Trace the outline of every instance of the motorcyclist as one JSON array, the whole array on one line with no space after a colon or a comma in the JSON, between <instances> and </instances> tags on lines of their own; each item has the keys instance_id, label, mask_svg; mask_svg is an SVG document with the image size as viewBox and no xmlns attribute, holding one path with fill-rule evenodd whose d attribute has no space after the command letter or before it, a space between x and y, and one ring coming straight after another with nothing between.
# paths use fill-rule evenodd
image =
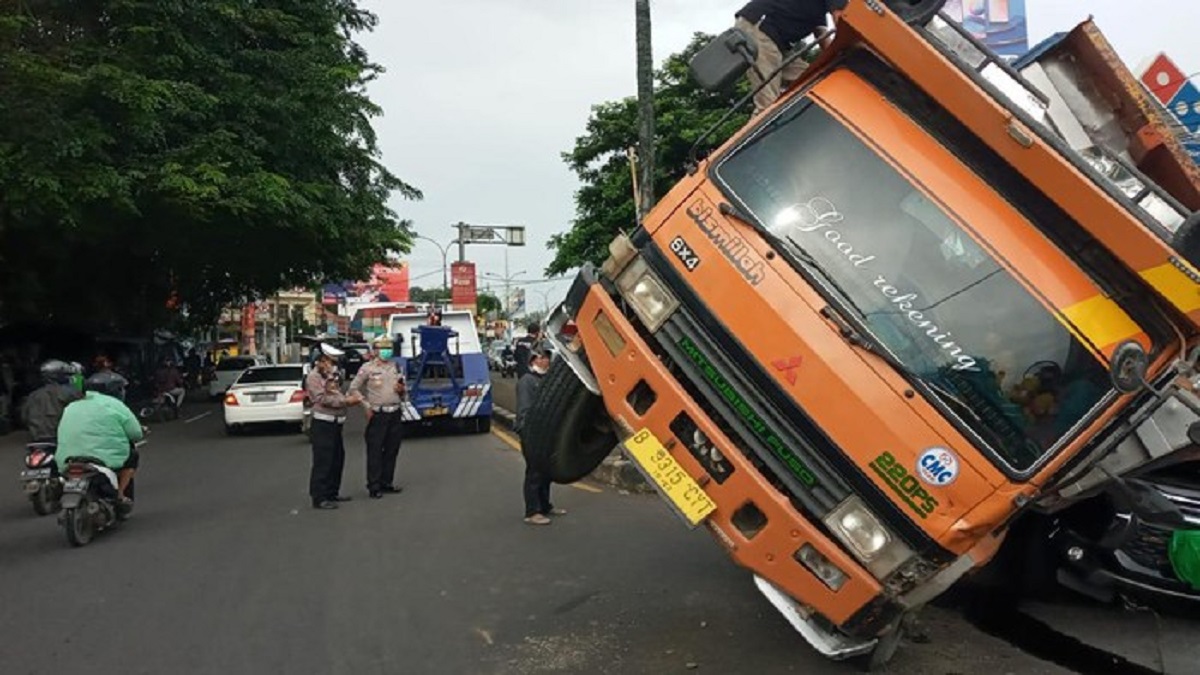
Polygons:
<instances>
[{"instance_id":1,"label":"motorcyclist","mask_svg":"<svg viewBox=\"0 0 1200 675\"><path fill-rule=\"evenodd\" d=\"M117 396L124 387L114 378L98 374L86 379L84 396L67 407L58 428L59 447L66 449L55 456L61 471L65 470L68 458L77 457L93 458L118 473L118 492L122 501L130 501L127 495L128 487L136 472L139 457L134 444L144 438L145 430L134 414Z\"/></svg>"},{"instance_id":2,"label":"motorcyclist","mask_svg":"<svg viewBox=\"0 0 1200 675\"><path fill-rule=\"evenodd\" d=\"M161 363L155 374L155 381L156 395L161 396L169 393L174 399L176 407L181 407L185 393L184 380L178 369L171 358L166 358Z\"/></svg>"},{"instance_id":3,"label":"motorcyclist","mask_svg":"<svg viewBox=\"0 0 1200 675\"><path fill-rule=\"evenodd\" d=\"M128 386L128 380L114 370L113 361L106 355L103 354L96 357L93 363L95 371L91 377L94 378L99 377L110 383L115 393L111 394L120 400L124 402L126 390Z\"/></svg>"},{"instance_id":4,"label":"motorcyclist","mask_svg":"<svg viewBox=\"0 0 1200 675\"><path fill-rule=\"evenodd\" d=\"M40 372L44 384L25 399L21 412L22 419L32 443L51 443L56 442L58 426L66 406L81 397L82 393L73 383L80 370L73 364L58 360L48 360L41 365Z\"/></svg>"}]
</instances>

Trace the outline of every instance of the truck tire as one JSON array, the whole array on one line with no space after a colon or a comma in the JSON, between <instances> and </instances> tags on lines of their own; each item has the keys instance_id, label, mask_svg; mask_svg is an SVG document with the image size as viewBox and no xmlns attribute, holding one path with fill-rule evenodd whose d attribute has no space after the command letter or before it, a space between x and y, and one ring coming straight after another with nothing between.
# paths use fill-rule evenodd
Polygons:
<instances>
[{"instance_id":1,"label":"truck tire","mask_svg":"<svg viewBox=\"0 0 1200 675\"><path fill-rule=\"evenodd\" d=\"M885 0L885 4L902 20L909 25L924 25L934 17L942 8L947 0Z\"/></svg>"},{"instance_id":2,"label":"truck tire","mask_svg":"<svg viewBox=\"0 0 1200 675\"><path fill-rule=\"evenodd\" d=\"M531 465L544 471L552 481L562 484L577 482L595 470L616 445L617 439L601 398L589 392L563 359L555 359L540 384L537 395L522 425L521 437L523 452Z\"/></svg>"}]
</instances>

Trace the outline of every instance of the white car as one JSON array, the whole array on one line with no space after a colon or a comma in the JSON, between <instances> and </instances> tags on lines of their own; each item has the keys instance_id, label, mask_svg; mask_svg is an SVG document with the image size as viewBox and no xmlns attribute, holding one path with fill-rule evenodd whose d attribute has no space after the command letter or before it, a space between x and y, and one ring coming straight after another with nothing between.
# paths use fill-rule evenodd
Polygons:
<instances>
[{"instance_id":1,"label":"white car","mask_svg":"<svg viewBox=\"0 0 1200 675\"><path fill-rule=\"evenodd\" d=\"M214 379L209 383L209 396L214 399L222 397L234 382L249 368L268 364L266 357L261 355L247 355L243 356L229 356L222 359L215 367Z\"/></svg>"},{"instance_id":2,"label":"white car","mask_svg":"<svg viewBox=\"0 0 1200 675\"><path fill-rule=\"evenodd\" d=\"M235 434L248 424L271 423L295 424L298 429L304 422L304 369L302 364L283 364L254 366L242 372L226 393L224 399L224 420L227 433Z\"/></svg>"}]
</instances>

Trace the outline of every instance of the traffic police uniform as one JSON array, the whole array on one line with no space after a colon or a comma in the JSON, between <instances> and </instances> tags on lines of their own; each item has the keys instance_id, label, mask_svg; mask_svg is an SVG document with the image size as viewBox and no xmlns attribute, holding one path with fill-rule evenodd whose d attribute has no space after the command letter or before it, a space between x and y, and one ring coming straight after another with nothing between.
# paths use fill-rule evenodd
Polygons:
<instances>
[{"instance_id":1,"label":"traffic police uniform","mask_svg":"<svg viewBox=\"0 0 1200 675\"><path fill-rule=\"evenodd\" d=\"M374 347L374 357L360 368L350 386L350 392L360 392L368 409L369 419L365 433L367 477L367 488L372 498L378 498L385 492L401 492L393 481L402 438L403 422L403 397L405 390L405 378L395 362L391 360L392 341L385 337L376 341Z\"/></svg>"},{"instance_id":2,"label":"traffic police uniform","mask_svg":"<svg viewBox=\"0 0 1200 675\"><path fill-rule=\"evenodd\" d=\"M336 370L327 376L314 366L306 378L306 392L312 404L312 420L310 433L313 457L309 491L314 508L336 508L336 502L346 500L339 496L345 457L343 429L347 413L346 398L340 390ZM321 349L324 355L336 359L344 352L323 343Z\"/></svg>"}]
</instances>

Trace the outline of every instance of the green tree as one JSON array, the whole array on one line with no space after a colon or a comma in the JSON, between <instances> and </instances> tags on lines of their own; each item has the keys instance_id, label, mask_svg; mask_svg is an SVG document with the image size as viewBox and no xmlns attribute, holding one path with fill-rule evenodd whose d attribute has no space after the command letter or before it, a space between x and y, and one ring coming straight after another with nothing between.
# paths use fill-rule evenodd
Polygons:
<instances>
[{"instance_id":1,"label":"green tree","mask_svg":"<svg viewBox=\"0 0 1200 675\"><path fill-rule=\"evenodd\" d=\"M447 290L440 288L426 289L419 287L411 287L409 293L411 302L418 303L431 303L436 304L449 302L450 296Z\"/></svg>"},{"instance_id":2,"label":"green tree","mask_svg":"<svg viewBox=\"0 0 1200 675\"><path fill-rule=\"evenodd\" d=\"M485 316L492 313L500 313L504 309L500 298L490 293L482 292L477 295L476 313L481 316Z\"/></svg>"},{"instance_id":3,"label":"green tree","mask_svg":"<svg viewBox=\"0 0 1200 675\"><path fill-rule=\"evenodd\" d=\"M632 230L638 222L633 195L632 177L625 150L638 142L638 101L636 96L594 105L586 127L586 133L576 139L573 149L562 156L582 184L575 196L576 214L571 230L552 236L549 245L556 255L545 271L550 276L562 274L589 261L599 263L608 255L608 244L619 232ZM689 150L702 134L718 121L749 87L744 80L733 93L711 93L700 89L689 76L688 63L693 55L712 38L698 32L685 50L669 57L656 72L654 92L655 132L654 182L656 201L686 173ZM702 149L709 150L730 136L749 119L747 111L735 114L708 138Z\"/></svg>"},{"instance_id":4,"label":"green tree","mask_svg":"<svg viewBox=\"0 0 1200 675\"><path fill-rule=\"evenodd\" d=\"M327 279L361 278L388 252L409 250L409 226L386 205L392 194L419 199L420 194L381 165L371 119L380 112L364 88L380 72L353 37L375 27L377 19L350 0L243 1L239 0L96 0L84 3L55 0L30 0L0 4L0 227L0 321L37 320L101 329L140 330L166 322L184 305L192 317L211 318L220 306Z\"/></svg>"}]
</instances>

